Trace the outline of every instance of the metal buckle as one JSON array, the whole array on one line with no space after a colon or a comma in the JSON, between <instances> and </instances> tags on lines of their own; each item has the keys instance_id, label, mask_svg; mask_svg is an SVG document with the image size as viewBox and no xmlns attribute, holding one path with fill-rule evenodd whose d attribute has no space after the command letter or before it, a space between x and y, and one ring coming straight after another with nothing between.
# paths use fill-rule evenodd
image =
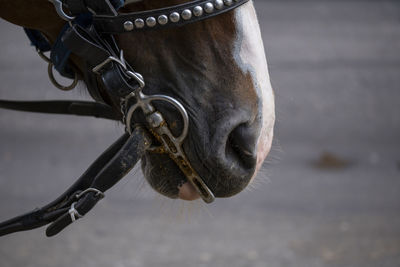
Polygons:
<instances>
[{"instance_id":1,"label":"metal buckle","mask_svg":"<svg viewBox=\"0 0 400 267\"><path fill-rule=\"evenodd\" d=\"M89 188L76 194L75 197L78 200L84 195L90 192L94 192L96 193L95 196L100 196L100 198L104 198L104 193L99 190L95 188ZM75 205L78 202L76 201L72 203L70 208L68 211L68 212L70 215L72 222L74 222L78 219L83 217L83 215L82 215L76 210Z\"/></svg>"},{"instance_id":2,"label":"metal buckle","mask_svg":"<svg viewBox=\"0 0 400 267\"><path fill-rule=\"evenodd\" d=\"M93 68L92 71L97 74L100 74L100 70L102 69L108 64L112 62L115 62L120 65L128 76L134 79L138 82L140 88L143 88L145 85L144 79L143 79L142 75L138 73L131 70L129 70L123 55L123 50L120 50L120 58L114 57L115 56L110 56L105 60Z\"/></svg>"}]
</instances>

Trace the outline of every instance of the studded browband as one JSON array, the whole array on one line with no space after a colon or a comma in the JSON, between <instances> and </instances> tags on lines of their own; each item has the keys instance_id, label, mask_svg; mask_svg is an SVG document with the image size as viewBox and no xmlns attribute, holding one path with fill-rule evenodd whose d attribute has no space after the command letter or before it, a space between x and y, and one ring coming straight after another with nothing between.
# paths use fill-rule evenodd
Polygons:
<instances>
[{"instance_id":1,"label":"studded browband","mask_svg":"<svg viewBox=\"0 0 400 267\"><path fill-rule=\"evenodd\" d=\"M94 12L93 20L93 24L98 32L114 34L125 33L135 30L139 30L156 29L174 26L181 26L198 21L207 19L221 14L236 8L250 0L197 0L182 4L159 9L128 13L116 13L114 6L107 1L85 0L87 1L77 0L63 0L62 4L68 8L70 15L64 13L61 6L58 7L59 14L70 20L74 16L89 11Z\"/></svg>"},{"instance_id":2,"label":"studded browband","mask_svg":"<svg viewBox=\"0 0 400 267\"><path fill-rule=\"evenodd\" d=\"M101 32L114 34L130 32L134 30L138 30L159 29L174 26L181 26L202 20L208 19L234 9L248 1L249 0L225 0L203 1L194 1L187 3L170 7L154 10L139 12L120 14L117 16L108 16L106 15L94 16L93 23L97 30Z\"/></svg>"}]
</instances>

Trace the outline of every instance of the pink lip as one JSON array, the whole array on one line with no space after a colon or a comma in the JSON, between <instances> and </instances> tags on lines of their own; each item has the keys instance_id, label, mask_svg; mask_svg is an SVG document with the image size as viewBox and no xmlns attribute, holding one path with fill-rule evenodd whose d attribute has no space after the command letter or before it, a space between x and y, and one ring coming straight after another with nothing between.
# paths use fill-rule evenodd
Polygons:
<instances>
[{"instance_id":1,"label":"pink lip","mask_svg":"<svg viewBox=\"0 0 400 267\"><path fill-rule=\"evenodd\" d=\"M178 197L183 200L185 200L190 201L198 199L200 197L198 193L193 186L193 185L188 182L185 182L184 184L178 187L179 191Z\"/></svg>"}]
</instances>

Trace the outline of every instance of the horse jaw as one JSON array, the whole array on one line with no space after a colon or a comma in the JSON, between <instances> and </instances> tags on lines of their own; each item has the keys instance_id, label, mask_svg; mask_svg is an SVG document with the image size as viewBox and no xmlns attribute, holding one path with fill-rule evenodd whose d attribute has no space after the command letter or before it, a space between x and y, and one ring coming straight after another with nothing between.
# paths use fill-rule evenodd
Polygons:
<instances>
[{"instance_id":1,"label":"horse jaw","mask_svg":"<svg viewBox=\"0 0 400 267\"><path fill-rule=\"evenodd\" d=\"M235 45L235 59L239 67L245 72L250 73L257 91L260 96L262 108L262 125L257 144L257 161L256 170L252 178L252 181L261 167L264 160L270 151L273 137L273 130L275 119L275 112L274 95L269 76L268 67L259 25L254 7L251 0L235 11L235 18L239 32Z\"/></svg>"}]
</instances>

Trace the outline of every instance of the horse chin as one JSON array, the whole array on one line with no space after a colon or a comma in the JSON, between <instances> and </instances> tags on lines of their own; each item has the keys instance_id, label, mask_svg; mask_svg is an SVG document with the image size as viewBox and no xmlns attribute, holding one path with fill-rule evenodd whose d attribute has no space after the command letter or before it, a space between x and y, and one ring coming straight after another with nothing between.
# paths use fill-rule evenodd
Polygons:
<instances>
[{"instance_id":1,"label":"horse chin","mask_svg":"<svg viewBox=\"0 0 400 267\"><path fill-rule=\"evenodd\" d=\"M185 176L173 160L167 154L157 154L150 152L146 152L141 161L142 170L145 178L151 187L157 192L166 197L174 199L179 198L185 200L193 200L199 198L194 189L189 183ZM212 159L204 161L195 160L191 157L188 158L192 158L191 163L216 197L223 198L230 197L239 193L249 184L255 170L245 172L238 166L235 167L233 163L230 165L223 164L216 159Z\"/></svg>"},{"instance_id":2,"label":"horse chin","mask_svg":"<svg viewBox=\"0 0 400 267\"><path fill-rule=\"evenodd\" d=\"M194 187L186 178L183 174L169 157L165 158L164 155L157 155L149 153L142 158L142 169L146 179L152 188L157 192L167 197L174 199L178 198L183 200L192 201L200 198L200 196Z\"/></svg>"},{"instance_id":3,"label":"horse chin","mask_svg":"<svg viewBox=\"0 0 400 267\"><path fill-rule=\"evenodd\" d=\"M164 154L157 154L150 152L146 152L144 156L142 157L141 162L142 171L146 180L149 184L154 190L162 195L174 199L178 198L179 194L179 188L183 183L188 182L186 178L179 168L175 163L168 155Z\"/></svg>"}]
</instances>

